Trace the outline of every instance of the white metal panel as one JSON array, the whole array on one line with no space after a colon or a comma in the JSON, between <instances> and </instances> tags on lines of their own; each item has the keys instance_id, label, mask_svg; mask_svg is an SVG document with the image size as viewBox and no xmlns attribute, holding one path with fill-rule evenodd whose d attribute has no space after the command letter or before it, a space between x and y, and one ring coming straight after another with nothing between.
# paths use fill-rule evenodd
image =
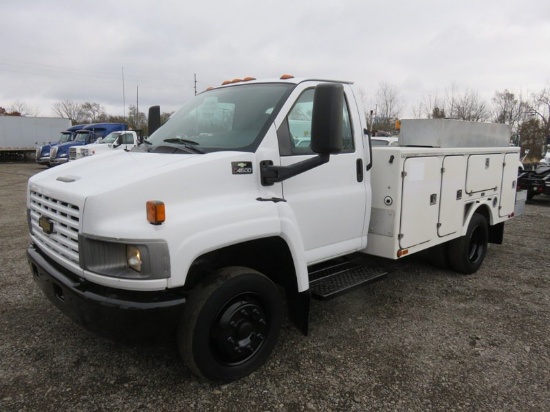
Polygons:
<instances>
[{"instance_id":1,"label":"white metal panel","mask_svg":"<svg viewBox=\"0 0 550 412\"><path fill-rule=\"evenodd\" d=\"M441 159L437 157L419 157L405 159L404 170L401 218L401 226L399 243L401 248L408 248L429 241L437 236L437 228L439 205L439 196L441 181Z\"/></svg>"},{"instance_id":2,"label":"white metal panel","mask_svg":"<svg viewBox=\"0 0 550 412\"><path fill-rule=\"evenodd\" d=\"M470 194L473 193L493 190L496 192L500 186L502 179L502 172L503 154L480 154L478 155L471 155L468 159L466 185L466 192Z\"/></svg>"},{"instance_id":3,"label":"white metal panel","mask_svg":"<svg viewBox=\"0 0 550 412\"><path fill-rule=\"evenodd\" d=\"M462 226L465 190L466 157L462 156L446 156L443 160L443 169L441 189L441 196L439 213L438 234L441 237L457 232Z\"/></svg>"},{"instance_id":4,"label":"white metal panel","mask_svg":"<svg viewBox=\"0 0 550 412\"><path fill-rule=\"evenodd\" d=\"M473 122L447 119L403 119L401 122L401 130L399 138L400 145L405 146L423 146L447 148L484 147L505 147L509 146L511 130L509 125L490 123Z\"/></svg>"},{"instance_id":5,"label":"white metal panel","mask_svg":"<svg viewBox=\"0 0 550 412\"><path fill-rule=\"evenodd\" d=\"M517 153L510 153L505 155L504 160L504 164L502 176L502 188L499 209L499 216L502 217L507 216L514 213L515 205L515 199L517 175L519 157Z\"/></svg>"}]
</instances>

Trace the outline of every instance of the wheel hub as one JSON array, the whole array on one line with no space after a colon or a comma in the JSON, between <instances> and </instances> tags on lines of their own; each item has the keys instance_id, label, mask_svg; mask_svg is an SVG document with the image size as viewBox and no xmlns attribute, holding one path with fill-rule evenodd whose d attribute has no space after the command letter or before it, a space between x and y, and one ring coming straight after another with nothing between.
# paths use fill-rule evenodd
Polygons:
<instances>
[{"instance_id":1,"label":"wheel hub","mask_svg":"<svg viewBox=\"0 0 550 412\"><path fill-rule=\"evenodd\" d=\"M267 333L268 327L267 317L261 304L255 296L249 295L243 295L235 298L226 304L219 313L211 329L211 343L216 354L220 361L231 365L235 365L245 361L256 354L264 342Z\"/></svg>"}]
</instances>

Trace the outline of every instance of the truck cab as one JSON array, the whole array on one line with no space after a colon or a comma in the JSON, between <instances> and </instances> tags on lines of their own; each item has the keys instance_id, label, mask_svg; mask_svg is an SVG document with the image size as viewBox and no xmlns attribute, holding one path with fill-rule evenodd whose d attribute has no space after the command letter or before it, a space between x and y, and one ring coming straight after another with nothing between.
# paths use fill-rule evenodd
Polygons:
<instances>
[{"instance_id":1,"label":"truck cab","mask_svg":"<svg viewBox=\"0 0 550 412\"><path fill-rule=\"evenodd\" d=\"M59 140L55 143L46 144L37 148L36 155L36 162L41 165L50 166L50 152L52 147L69 142L73 141L75 139L77 131L85 127L87 125L75 125L60 133Z\"/></svg>"},{"instance_id":2,"label":"truck cab","mask_svg":"<svg viewBox=\"0 0 550 412\"><path fill-rule=\"evenodd\" d=\"M50 165L55 166L69 162L70 150L73 147L94 143L98 139L104 137L113 131L122 130L127 130L127 125L123 123L99 123L88 125L77 131L74 140L60 144L52 148L50 152Z\"/></svg>"},{"instance_id":3,"label":"truck cab","mask_svg":"<svg viewBox=\"0 0 550 412\"><path fill-rule=\"evenodd\" d=\"M115 131L103 138L98 142L82 146L75 146L70 149L70 160L77 160L81 158L101 153L107 152L111 150L130 150L140 144L143 140L136 131Z\"/></svg>"}]
</instances>

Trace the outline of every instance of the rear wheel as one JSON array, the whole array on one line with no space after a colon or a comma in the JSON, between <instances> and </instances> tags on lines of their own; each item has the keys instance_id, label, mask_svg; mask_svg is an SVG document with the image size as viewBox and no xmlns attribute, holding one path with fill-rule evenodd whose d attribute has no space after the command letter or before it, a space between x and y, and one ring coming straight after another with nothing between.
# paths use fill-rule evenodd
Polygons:
<instances>
[{"instance_id":1,"label":"rear wheel","mask_svg":"<svg viewBox=\"0 0 550 412\"><path fill-rule=\"evenodd\" d=\"M471 274L476 272L481 265L486 255L488 242L488 226L486 218L480 214L476 213L472 217L468 226L466 235L453 240L449 244L449 262L452 269L457 272L465 274Z\"/></svg>"},{"instance_id":2,"label":"rear wheel","mask_svg":"<svg viewBox=\"0 0 550 412\"><path fill-rule=\"evenodd\" d=\"M178 342L180 353L186 364L195 374L210 381L225 382L239 379L251 373L263 364L270 354L277 340L282 320L281 298L275 285L265 276L251 269L240 267L231 267L218 270L211 280L198 287L188 300L180 326L178 336Z\"/></svg>"}]
</instances>

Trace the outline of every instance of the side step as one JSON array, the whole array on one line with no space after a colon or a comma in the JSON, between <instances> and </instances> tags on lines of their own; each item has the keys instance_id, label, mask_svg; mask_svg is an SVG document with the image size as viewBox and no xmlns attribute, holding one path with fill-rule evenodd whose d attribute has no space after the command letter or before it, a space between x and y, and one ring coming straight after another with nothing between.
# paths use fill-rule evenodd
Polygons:
<instances>
[{"instance_id":1,"label":"side step","mask_svg":"<svg viewBox=\"0 0 550 412\"><path fill-rule=\"evenodd\" d=\"M387 276L388 271L379 266L379 262L370 262L364 259L355 259L350 261L337 261L333 262L329 265L323 264L310 268L309 276L310 280L309 284L311 293L313 298L324 300L332 298L366 284L381 280ZM371 265L373 263L377 266Z\"/></svg>"}]
</instances>

